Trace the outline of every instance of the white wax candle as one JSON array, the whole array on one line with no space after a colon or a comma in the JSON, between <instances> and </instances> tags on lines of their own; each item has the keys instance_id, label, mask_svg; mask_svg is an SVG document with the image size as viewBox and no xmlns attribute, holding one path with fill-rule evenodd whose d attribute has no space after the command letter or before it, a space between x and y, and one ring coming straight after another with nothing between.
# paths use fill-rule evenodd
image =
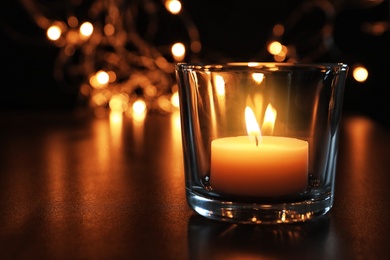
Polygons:
<instances>
[{"instance_id":1,"label":"white wax candle","mask_svg":"<svg viewBox=\"0 0 390 260\"><path fill-rule=\"evenodd\" d=\"M237 137L230 137L213 140L211 144L211 159L210 182L212 188L216 191L233 195L275 197L301 192L307 187L308 179L308 143L302 140L284 137L266 136L261 137L258 146L247 136L241 136Z\"/></svg>"}]
</instances>

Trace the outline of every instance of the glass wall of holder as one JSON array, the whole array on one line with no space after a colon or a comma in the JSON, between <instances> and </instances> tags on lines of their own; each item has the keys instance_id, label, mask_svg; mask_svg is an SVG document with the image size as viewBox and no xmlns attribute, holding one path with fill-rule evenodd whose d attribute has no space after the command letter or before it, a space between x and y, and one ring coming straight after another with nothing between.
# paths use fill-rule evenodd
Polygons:
<instances>
[{"instance_id":1,"label":"glass wall of holder","mask_svg":"<svg viewBox=\"0 0 390 260\"><path fill-rule=\"evenodd\" d=\"M185 175L186 194L188 203L197 213L208 218L237 223L264 223L268 224L302 222L327 213L333 205L339 127L345 82L348 66L344 64L309 64L263 63L248 62L244 63L210 64L176 64L176 72L179 88Z\"/></svg>"}]
</instances>

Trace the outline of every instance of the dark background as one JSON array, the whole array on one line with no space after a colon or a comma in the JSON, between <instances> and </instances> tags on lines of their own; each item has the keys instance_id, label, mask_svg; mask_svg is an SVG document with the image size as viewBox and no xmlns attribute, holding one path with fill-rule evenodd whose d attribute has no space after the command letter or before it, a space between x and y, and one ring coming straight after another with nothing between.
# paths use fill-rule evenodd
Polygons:
<instances>
[{"instance_id":1,"label":"dark background","mask_svg":"<svg viewBox=\"0 0 390 260\"><path fill-rule=\"evenodd\" d=\"M0 110L71 110L78 106L78 86L53 80L53 68L59 49L47 40L44 31L38 27L19 1L0 1L0 32L1 40L0 59L2 65L0 71ZM328 1L335 6L336 11L332 36L333 44L327 53L315 58L312 62L342 62L351 65L361 63L369 70L369 79L361 84L352 79L352 69L347 80L344 104L345 113L357 113L366 115L385 125L390 127L390 89L389 70L390 50L390 29L381 35L368 34L362 30L362 25L366 22L389 21L389 1L362 1ZM183 7L187 15L198 28L202 44L202 51L195 59L206 61L242 61L246 60L271 61L264 50L271 34L272 28L276 23L284 23L305 3L314 1L234 1L182 0ZM284 40L301 46L303 56L313 45L304 49L321 26L321 14L315 11L303 15ZM166 12L160 2L155 1L161 5L160 27L152 43L157 45L172 41L180 40L178 35L182 21ZM52 7L56 1L38 1L44 6ZM142 24L142 11L139 18ZM83 10L78 10L81 16ZM189 56L188 60L194 58Z\"/></svg>"}]
</instances>

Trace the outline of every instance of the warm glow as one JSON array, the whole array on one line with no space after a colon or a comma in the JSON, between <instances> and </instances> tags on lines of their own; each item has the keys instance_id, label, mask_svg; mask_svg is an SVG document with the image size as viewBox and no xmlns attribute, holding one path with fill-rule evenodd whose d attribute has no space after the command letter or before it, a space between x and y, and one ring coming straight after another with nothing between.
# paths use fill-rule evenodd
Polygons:
<instances>
[{"instance_id":1,"label":"warm glow","mask_svg":"<svg viewBox=\"0 0 390 260\"><path fill-rule=\"evenodd\" d=\"M94 75L92 75L89 79L89 81L90 85L94 88L101 88L105 86L101 86L97 80L96 76Z\"/></svg>"},{"instance_id":2,"label":"warm glow","mask_svg":"<svg viewBox=\"0 0 390 260\"><path fill-rule=\"evenodd\" d=\"M93 25L89 22L84 22L80 27L80 34L85 37L89 37L93 32Z\"/></svg>"},{"instance_id":3,"label":"warm glow","mask_svg":"<svg viewBox=\"0 0 390 260\"><path fill-rule=\"evenodd\" d=\"M284 26L280 24L276 24L273 28L273 33L276 37L277 35L278 37L283 35L284 31Z\"/></svg>"},{"instance_id":4,"label":"warm glow","mask_svg":"<svg viewBox=\"0 0 390 260\"><path fill-rule=\"evenodd\" d=\"M105 35L110 36L112 36L115 32L115 27L111 24L107 24L105 25L103 30L104 30Z\"/></svg>"},{"instance_id":5,"label":"warm glow","mask_svg":"<svg viewBox=\"0 0 390 260\"><path fill-rule=\"evenodd\" d=\"M92 95L90 103L93 106L101 106L107 103L107 99L105 95L101 93L96 93L98 94Z\"/></svg>"},{"instance_id":6,"label":"warm glow","mask_svg":"<svg viewBox=\"0 0 390 260\"><path fill-rule=\"evenodd\" d=\"M268 45L268 50L270 54L275 55L279 54L282 50L282 44L280 42L276 41L272 42Z\"/></svg>"},{"instance_id":7,"label":"warm glow","mask_svg":"<svg viewBox=\"0 0 390 260\"><path fill-rule=\"evenodd\" d=\"M50 27L49 28L47 31L47 36L50 40L54 41L59 39L61 35L62 32L60 27L55 25Z\"/></svg>"},{"instance_id":8,"label":"warm glow","mask_svg":"<svg viewBox=\"0 0 390 260\"><path fill-rule=\"evenodd\" d=\"M76 30L71 30L67 32L66 36L66 40L68 44L72 45L76 44L79 40L79 35Z\"/></svg>"},{"instance_id":9,"label":"warm glow","mask_svg":"<svg viewBox=\"0 0 390 260\"><path fill-rule=\"evenodd\" d=\"M262 128L263 134L269 134L269 135L273 133L275 123L277 114L276 110L273 108L271 104L269 104L265 112Z\"/></svg>"},{"instance_id":10,"label":"warm glow","mask_svg":"<svg viewBox=\"0 0 390 260\"><path fill-rule=\"evenodd\" d=\"M222 76L218 75L215 78L215 82L217 94L220 96L224 96L225 94L225 82Z\"/></svg>"},{"instance_id":11,"label":"warm glow","mask_svg":"<svg viewBox=\"0 0 390 260\"><path fill-rule=\"evenodd\" d=\"M109 81L109 74L107 72L103 71L98 71L96 74L96 78L99 84L104 85L108 83Z\"/></svg>"},{"instance_id":12,"label":"warm glow","mask_svg":"<svg viewBox=\"0 0 390 260\"><path fill-rule=\"evenodd\" d=\"M110 126L113 127L114 125L119 126L117 125L121 126L123 117L122 113L121 113L117 111L112 111L109 116L110 122Z\"/></svg>"},{"instance_id":13,"label":"warm glow","mask_svg":"<svg viewBox=\"0 0 390 260\"><path fill-rule=\"evenodd\" d=\"M179 108L179 103L180 105L179 101L179 97L178 92L176 92L172 94L171 98L171 102L174 107Z\"/></svg>"},{"instance_id":14,"label":"warm glow","mask_svg":"<svg viewBox=\"0 0 390 260\"><path fill-rule=\"evenodd\" d=\"M286 46L282 45L281 44L281 48L280 52L274 55L274 60L278 62L281 62L285 60L286 59L287 51L288 53L288 48Z\"/></svg>"},{"instance_id":15,"label":"warm glow","mask_svg":"<svg viewBox=\"0 0 390 260\"><path fill-rule=\"evenodd\" d=\"M144 90L144 94L149 97L155 97L157 94L157 89L156 87L152 85L149 85L145 87Z\"/></svg>"},{"instance_id":16,"label":"warm glow","mask_svg":"<svg viewBox=\"0 0 390 260\"><path fill-rule=\"evenodd\" d=\"M147 109L146 104L144 100L138 99L133 103L132 110L132 117L134 122L138 124L138 127L142 129L137 129L139 130L143 129L143 123L146 117L147 111ZM142 133L137 133L138 137L142 136ZM140 125L137 123L141 123L141 125Z\"/></svg>"},{"instance_id":17,"label":"warm glow","mask_svg":"<svg viewBox=\"0 0 390 260\"><path fill-rule=\"evenodd\" d=\"M67 21L68 25L73 28L74 28L78 25L78 21L77 17L73 16L70 16Z\"/></svg>"},{"instance_id":18,"label":"warm glow","mask_svg":"<svg viewBox=\"0 0 390 260\"><path fill-rule=\"evenodd\" d=\"M261 136L261 134L260 129L255 117L254 113L251 108L247 106L245 109L245 117L247 132L249 136L252 136L256 138L260 138Z\"/></svg>"},{"instance_id":19,"label":"warm glow","mask_svg":"<svg viewBox=\"0 0 390 260\"><path fill-rule=\"evenodd\" d=\"M261 84L264 78L264 74L262 73L253 73L252 76L253 79L256 83Z\"/></svg>"},{"instance_id":20,"label":"warm glow","mask_svg":"<svg viewBox=\"0 0 390 260\"><path fill-rule=\"evenodd\" d=\"M375 36L379 36L381 35L388 29L388 25L386 23L382 22L377 22L379 23L374 23L372 27L372 34L377 35Z\"/></svg>"},{"instance_id":21,"label":"warm glow","mask_svg":"<svg viewBox=\"0 0 390 260\"><path fill-rule=\"evenodd\" d=\"M163 111L168 112L172 112L172 107L173 105L171 101L167 95L161 95L157 100L158 107Z\"/></svg>"},{"instance_id":22,"label":"warm glow","mask_svg":"<svg viewBox=\"0 0 390 260\"><path fill-rule=\"evenodd\" d=\"M126 111L128 107L128 96L124 94L117 94L112 96L109 102L109 106L111 110L111 111L122 112Z\"/></svg>"},{"instance_id":23,"label":"warm glow","mask_svg":"<svg viewBox=\"0 0 390 260\"><path fill-rule=\"evenodd\" d=\"M195 53L199 53L201 50L201 46L202 46L200 41L193 41L191 44L191 50Z\"/></svg>"},{"instance_id":24,"label":"warm glow","mask_svg":"<svg viewBox=\"0 0 390 260\"><path fill-rule=\"evenodd\" d=\"M165 2L165 6L167 10L173 14L178 14L180 12L182 5L181 7L181 2L177 0L168 0Z\"/></svg>"},{"instance_id":25,"label":"warm glow","mask_svg":"<svg viewBox=\"0 0 390 260\"><path fill-rule=\"evenodd\" d=\"M249 62L248 65L248 67L254 67L259 66L259 63L257 62Z\"/></svg>"},{"instance_id":26,"label":"warm glow","mask_svg":"<svg viewBox=\"0 0 390 260\"><path fill-rule=\"evenodd\" d=\"M181 43L176 43L172 46L171 51L176 61L182 61L184 59L185 53L185 46Z\"/></svg>"},{"instance_id":27,"label":"warm glow","mask_svg":"<svg viewBox=\"0 0 390 260\"><path fill-rule=\"evenodd\" d=\"M132 107L134 115L135 114L144 114L146 111L146 105L145 101L142 100L140 99L134 102Z\"/></svg>"},{"instance_id":28,"label":"warm glow","mask_svg":"<svg viewBox=\"0 0 390 260\"><path fill-rule=\"evenodd\" d=\"M115 72L113 71L108 71L107 74L109 78L108 80L110 83L115 82L117 77Z\"/></svg>"},{"instance_id":29,"label":"warm glow","mask_svg":"<svg viewBox=\"0 0 390 260\"><path fill-rule=\"evenodd\" d=\"M281 62L285 60L286 56L285 54L281 52L282 53L280 53L277 55L275 55L273 56L275 61L277 62Z\"/></svg>"},{"instance_id":30,"label":"warm glow","mask_svg":"<svg viewBox=\"0 0 390 260\"><path fill-rule=\"evenodd\" d=\"M367 69L361 66L357 66L353 71L353 76L355 80L359 82L363 82L367 80L368 76L368 73Z\"/></svg>"}]
</instances>

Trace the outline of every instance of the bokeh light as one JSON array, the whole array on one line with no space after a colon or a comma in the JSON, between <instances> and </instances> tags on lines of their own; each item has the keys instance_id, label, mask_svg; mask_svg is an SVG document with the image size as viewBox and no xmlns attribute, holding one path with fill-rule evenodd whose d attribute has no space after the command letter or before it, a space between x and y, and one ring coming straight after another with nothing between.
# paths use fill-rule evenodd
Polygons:
<instances>
[{"instance_id":1,"label":"bokeh light","mask_svg":"<svg viewBox=\"0 0 390 260\"><path fill-rule=\"evenodd\" d=\"M50 27L49 28L47 31L47 36L50 40L55 41L59 39L61 35L62 32L60 27L56 25L54 25Z\"/></svg>"},{"instance_id":2,"label":"bokeh light","mask_svg":"<svg viewBox=\"0 0 390 260\"><path fill-rule=\"evenodd\" d=\"M91 36L93 32L93 25L89 22L84 22L80 27L80 33L82 36L87 37Z\"/></svg>"},{"instance_id":3,"label":"bokeh light","mask_svg":"<svg viewBox=\"0 0 390 260\"><path fill-rule=\"evenodd\" d=\"M368 72L366 68L362 66L358 66L353 69L353 77L356 81L361 82L363 82L367 80L368 76Z\"/></svg>"},{"instance_id":4,"label":"bokeh light","mask_svg":"<svg viewBox=\"0 0 390 260\"><path fill-rule=\"evenodd\" d=\"M178 14L181 10L181 2L177 0L166 0L165 2L165 6L167 10L173 14Z\"/></svg>"},{"instance_id":5,"label":"bokeh light","mask_svg":"<svg viewBox=\"0 0 390 260\"><path fill-rule=\"evenodd\" d=\"M281 43L277 41L274 41L268 44L268 48L267 48L269 53L273 55L278 55L282 50L282 45Z\"/></svg>"},{"instance_id":6,"label":"bokeh light","mask_svg":"<svg viewBox=\"0 0 390 260\"><path fill-rule=\"evenodd\" d=\"M185 55L185 48L184 44L180 43L176 43L172 46L171 51L173 56L176 61L182 61L184 59Z\"/></svg>"}]
</instances>

